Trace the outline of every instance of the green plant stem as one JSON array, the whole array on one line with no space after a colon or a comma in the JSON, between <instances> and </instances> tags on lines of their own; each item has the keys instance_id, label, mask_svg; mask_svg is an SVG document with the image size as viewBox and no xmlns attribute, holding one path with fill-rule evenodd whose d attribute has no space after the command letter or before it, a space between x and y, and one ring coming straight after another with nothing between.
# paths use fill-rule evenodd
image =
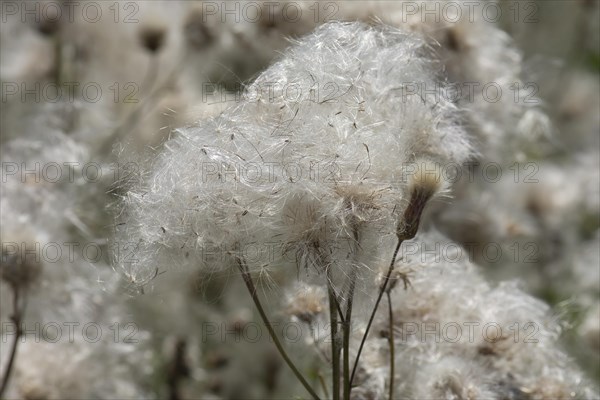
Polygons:
<instances>
[{"instance_id":1,"label":"green plant stem","mask_svg":"<svg viewBox=\"0 0 600 400\"><path fill-rule=\"evenodd\" d=\"M319 397L311 386L296 367L286 352L276 335L272 325L267 316L258 297L252 278L247 268L244 263L240 261L238 265L242 273L242 277L257 309L276 347L286 363L301 383L309 393L313 399L320 400Z\"/></svg>"},{"instance_id":2,"label":"green plant stem","mask_svg":"<svg viewBox=\"0 0 600 400\"><path fill-rule=\"evenodd\" d=\"M389 316L389 334L388 338L389 342L390 358L390 366L389 389L389 400L393 399L394 382L395 370L395 354L394 331L394 324L392 303L391 299L390 290L386 291L388 304Z\"/></svg>"},{"instance_id":3,"label":"green plant stem","mask_svg":"<svg viewBox=\"0 0 600 400\"><path fill-rule=\"evenodd\" d=\"M393 256L383 282L380 288L376 302L372 311L364 334L361 341L354 364L352 372L350 379L350 385L352 385L356 372L361 354L372 324L382 298L384 294L392 274L397 256L401 245L403 241L402 239L399 239L393 254Z\"/></svg>"}]
</instances>

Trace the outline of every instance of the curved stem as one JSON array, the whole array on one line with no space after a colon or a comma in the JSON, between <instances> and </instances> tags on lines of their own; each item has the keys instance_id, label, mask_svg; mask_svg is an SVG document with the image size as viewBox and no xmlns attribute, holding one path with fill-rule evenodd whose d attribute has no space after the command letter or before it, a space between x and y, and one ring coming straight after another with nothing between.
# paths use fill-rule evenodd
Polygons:
<instances>
[{"instance_id":1,"label":"curved stem","mask_svg":"<svg viewBox=\"0 0 600 400\"><path fill-rule=\"evenodd\" d=\"M394 331L394 325L393 312L390 291L386 291L388 304L389 316L389 334L388 341L389 339L390 359L390 366L389 389L389 400L393 399L394 382L395 370L395 354Z\"/></svg>"},{"instance_id":2,"label":"curved stem","mask_svg":"<svg viewBox=\"0 0 600 400\"><path fill-rule=\"evenodd\" d=\"M2 379L0 389L0 396L1 398L7 387L14 364L16 358L16 354L19 341L22 334L21 321L24 310L19 307L20 293L18 287L13 287L13 315L10 317L15 325L15 333L14 340L12 344L8 361Z\"/></svg>"},{"instance_id":3,"label":"curved stem","mask_svg":"<svg viewBox=\"0 0 600 400\"><path fill-rule=\"evenodd\" d=\"M157 87L158 77L158 60L152 58L149 69L145 77L142 86L149 85L150 89L146 96L142 98L139 102L135 99L137 103L135 108L128 114L124 118L108 135L104 140L99 150L100 153L104 153L110 150L115 141L119 139L122 133L128 131L133 123L139 121L142 117L143 112L146 106L154 106L160 94L168 90L169 85L176 76L181 73L185 65L187 65L188 54L187 52L162 82Z\"/></svg>"},{"instance_id":4,"label":"curved stem","mask_svg":"<svg viewBox=\"0 0 600 400\"><path fill-rule=\"evenodd\" d=\"M329 398L329 394L327 386L324 378L320 371L318 374L318 377L325 396L325 398Z\"/></svg>"},{"instance_id":5,"label":"curved stem","mask_svg":"<svg viewBox=\"0 0 600 400\"><path fill-rule=\"evenodd\" d=\"M319 397L297 368L289 357L276 335L272 325L267 316L258 297L252 278L247 268L243 262L239 261L238 265L242 273L243 279L255 305L277 349L286 363L300 382L310 394L313 399L320 400Z\"/></svg>"},{"instance_id":6,"label":"curved stem","mask_svg":"<svg viewBox=\"0 0 600 400\"><path fill-rule=\"evenodd\" d=\"M403 241L402 239L399 239L396 247L394 251L392 259L385 277L383 282L380 288L376 302L372 311L364 334L361 341L354 364L350 380L350 385L352 385L353 380L355 376L361 354L374 318L377 311L383 295L384 294L392 274L397 256L401 245Z\"/></svg>"}]
</instances>

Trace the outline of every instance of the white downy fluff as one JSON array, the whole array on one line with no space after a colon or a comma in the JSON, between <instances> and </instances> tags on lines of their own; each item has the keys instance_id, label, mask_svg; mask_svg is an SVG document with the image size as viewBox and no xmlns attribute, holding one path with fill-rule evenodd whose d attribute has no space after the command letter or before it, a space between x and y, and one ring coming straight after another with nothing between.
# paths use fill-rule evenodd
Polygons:
<instances>
[{"instance_id":1,"label":"white downy fluff","mask_svg":"<svg viewBox=\"0 0 600 400\"><path fill-rule=\"evenodd\" d=\"M293 256L301 267L320 267L346 263L353 228L360 232L362 241L374 244L368 255L359 255L354 266L377 259L380 247L384 249L383 257L388 258L409 171L416 158L427 158L439 163L462 162L470 156L470 147L461 128L457 125L458 111L452 104L433 98L405 95L404 86L407 82L436 82L439 78L426 46L417 36L387 27L374 28L358 23L328 23L290 48L279 61L259 76L236 104L217 117L177 131L139 184L125 195L120 239L135 247L135 260L119 265L134 283L146 283L164 266L199 266L219 271L236 261L230 254L242 252L250 246L265 246L275 242L276 251ZM248 262L250 269L265 268L265 258Z\"/></svg>"},{"instance_id":2,"label":"white downy fluff","mask_svg":"<svg viewBox=\"0 0 600 400\"><path fill-rule=\"evenodd\" d=\"M399 268L410 272L410 285L405 291L399 284L391 294L394 307L394 331L396 346L396 398L477 399L501 399L519 396L535 399L598 398L592 386L559 346L560 326L547 305L522 291L515 282L502 282L495 286L490 285L479 274L476 266L469 261L466 250L437 234L423 234L405 245L402 254L404 258ZM389 369L382 371L389 363L387 340L372 335L367 344L371 357L366 356L362 364L365 375L363 386L370 387L375 376L389 376ZM388 332L388 307L381 307L377 328L372 332Z\"/></svg>"}]
</instances>

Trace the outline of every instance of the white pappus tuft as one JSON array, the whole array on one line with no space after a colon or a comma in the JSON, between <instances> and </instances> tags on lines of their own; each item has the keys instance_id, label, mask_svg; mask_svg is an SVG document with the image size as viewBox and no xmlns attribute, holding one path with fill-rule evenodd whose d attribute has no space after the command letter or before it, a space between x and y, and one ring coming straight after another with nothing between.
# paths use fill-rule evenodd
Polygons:
<instances>
[{"instance_id":1,"label":"white pappus tuft","mask_svg":"<svg viewBox=\"0 0 600 400\"><path fill-rule=\"evenodd\" d=\"M373 265L372 260L388 259L403 202L407 196L406 169L420 157L440 163L465 161L472 150L458 121L459 111L449 102L432 98L403 95L404 83L414 81L436 82L439 76L426 44L413 34L387 27L371 27L358 23L328 23L293 45L278 62L261 74L244 92L239 102L216 117L176 131L172 140L168 141L141 183L131 188L124 198L120 238L132 244L135 249L133 261L120 262L120 266L134 283L144 283L156 275L160 266L201 266L213 271L222 271L243 255L250 270L262 269L272 261L265 257L250 257L245 253L250 247L261 249L272 247L278 256L276 265L296 264L299 270L323 270L334 264ZM356 250L356 241L374 245L368 255Z\"/></svg>"}]
</instances>

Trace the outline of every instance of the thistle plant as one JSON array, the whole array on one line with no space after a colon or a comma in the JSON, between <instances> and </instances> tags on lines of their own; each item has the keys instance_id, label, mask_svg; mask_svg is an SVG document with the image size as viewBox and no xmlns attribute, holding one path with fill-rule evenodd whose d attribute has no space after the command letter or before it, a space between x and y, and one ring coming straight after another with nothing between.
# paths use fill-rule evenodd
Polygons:
<instances>
[{"instance_id":1,"label":"thistle plant","mask_svg":"<svg viewBox=\"0 0 600 400\"><path fill-rule=\"evenodd\" d=\"M313 398L320 397L293 363L277 337L263 307L254 280L279 271L325 288L328 300L330 334L331 394L335 398L349 399L360 356L375 315L392 276L401 244L415 236L425 204L443 187L439 163L464 161L472 152L459 122L459 112L450 102L419 96L405 96L404 85L411 81L439 82L440 76L425 44L417 36L387 27L370 27L357 23L329 23L292 46L279 61L259 76L246 90L241 101L217 117L177 131L139 186L131 189L124 199L123 237L136 243L136 262L120 264L131 282L146 283L158 274L167 261L178 266L193 265L219 274L230 268L238 270L279 352ZM355 358L351 353L351 331L358 301L360 310L370 309L367 325ZM248 260L243 251L249 246L264 245L277 242L274 261ZM378 267L386 258L388 266L377 285ZM220 249L217 256L209 249Z\"/></svg>"},{"instance_id":2,"label":"thistle plant","mask_svg":"<svg viewBox=\"0 0 600 400\"><path fill-rule=\"evenodd\" d=\"M2 258L0 262L0 397L10 399L266 398L540 400L600 398L587 376L600 376L600 320L598 146L600 83L597 72L598 2L555 2L355 1L325 2L284 0L280 2L46 2L2 2L0 76L3 97L0 124ZM480 248L499 248L504 256L492 261ZM102 88L101 99L81 89ZM487 179L496 166L502 169L498 180ZM452 174L469 160L458 181Z\"/></svg>"}]
</instances>

